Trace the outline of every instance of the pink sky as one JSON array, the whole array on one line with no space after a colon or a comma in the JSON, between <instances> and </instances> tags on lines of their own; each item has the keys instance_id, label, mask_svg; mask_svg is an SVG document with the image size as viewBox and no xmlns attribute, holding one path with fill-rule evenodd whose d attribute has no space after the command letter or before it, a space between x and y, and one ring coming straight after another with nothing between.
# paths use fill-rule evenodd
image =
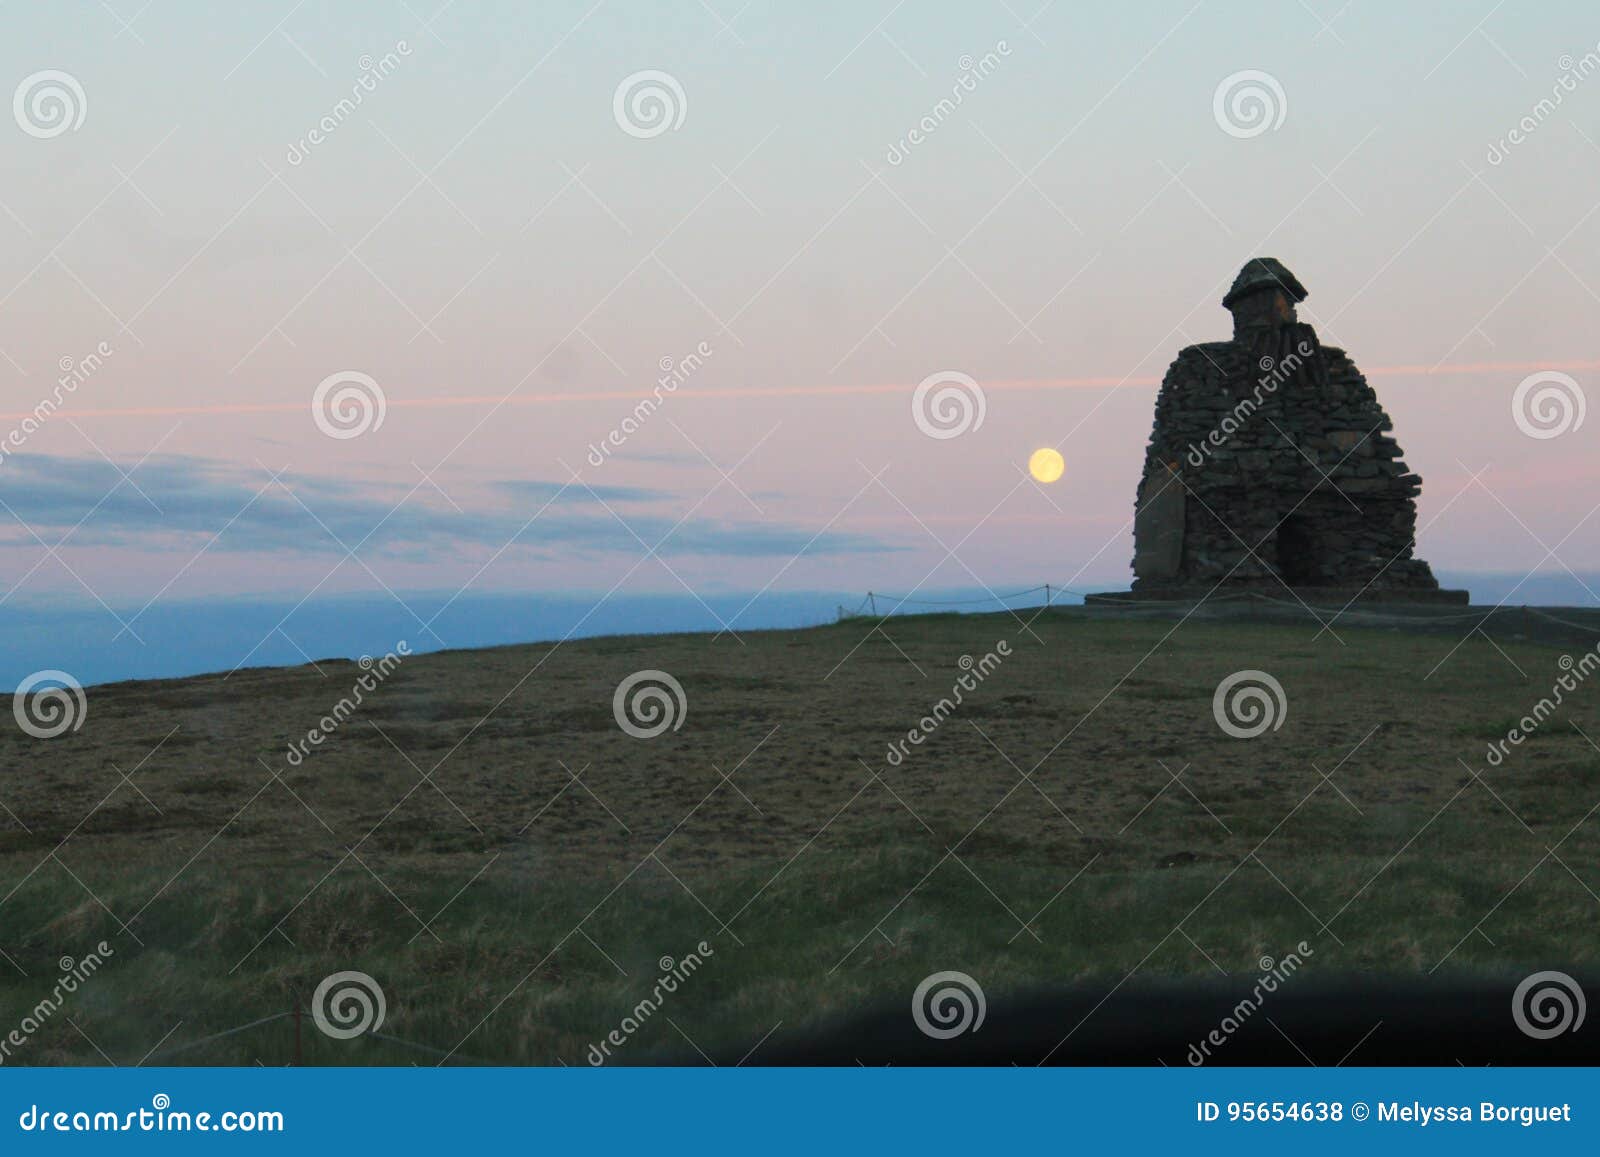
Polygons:
<instances>
[{"instance_id":1,"label":"pink sky","mask_svg":"<svg viewBox=\"0 0 1600 1157\"><path fill-rule=\"evenodd\" d=\"M1551 439L1529 438L1513 420L1512 393L1530 372L1558 369L1589 390L1600 377L1592 335L1600 281L1600 80L1581 75L1552 111L1533 112L1595 49L1600 30L1577 3L1488 16L1447 6L1404 13L1261 4L1254 15L1177 3L1121 15L1050 7L1032 21L955 5L873 14L842 3L791 14L751 9L723 28L700 7L572 4L494 15L448 9L429 27L402 6L140 15L131 35L97 9L7 15L24 26L0 50L9 84L54 68L78 81L87 106L81 127L44 139L12 127L0 174L0 437L50 392L60 365L108 344L104 363L0 469L0 499L23 459L113 461L132 479L50 558L43 551L74 523L0 532L0 584L34 595L101 593L106 598L369 589L603 589L630 573L653 542L582 550L534 523L516 548L477 540L340 562L310 517L338 505L327 479L462 524L539 509L496 486L515 479L648 491L637 506L579 512L605 526L657 519L733 543L753 527L771 533L772 549L684 549L686 534L631 572L629 589L888 588L1126 579L1133 494L1160 373L1183 344L1227 336L1221 292L1246 257L1279 256L1311 290L1301 315L1366 369L1423 484L1419 553L1441 570L1600 569L1598 417ZM118 530L115 513L152 466L173 455L201 459L232 484L305 483L306 539L198 553L210 535L191 524ZM986 393L984 425L950 440L927 438L911 419L916 383L941 370L969 374ZM388 403L383 425L348 441L326 437L311 418L316 385L341 370L371 375ZM682 125L642 139L617 123L613 97L629 75L665 71L683 91ZM1265 70L1281 89L1282 123L1240 136L1219 124L1213 98L1231 73ZM713 353L612 458L595 468L584 457L650 390L664 358L680 361L703 341ZM1020 474L1037 445L1059 445L1067 475L1042 489ZM336 109L386 53L395 61L348 113ZM850 551L787 550L817 534L849 536ZM292 164L289 149L330 114L338 124ZM887 151L931 115L936 124L894 164ZM934 111L975 68L992 60L951 111ZM1538 123L1492 162L1491 149L1531 115Z\"/></svg>"}]
</instances>

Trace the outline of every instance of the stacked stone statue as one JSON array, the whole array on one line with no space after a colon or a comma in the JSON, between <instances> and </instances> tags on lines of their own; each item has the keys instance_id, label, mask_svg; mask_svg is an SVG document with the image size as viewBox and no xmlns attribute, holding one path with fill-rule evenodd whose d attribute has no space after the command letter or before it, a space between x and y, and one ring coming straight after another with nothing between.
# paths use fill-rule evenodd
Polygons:
<instances>
[{"instance_id":1,"label":"stacked stone statue","mask_svg":"<svg viewBox=\"0 0 1600 1157\"><path fill-rule=\"evenodd\" d=\"M1170 366L1161 387L1136 506L1133 592L1119 598L1195 598L1213 589L1254 589L1286 597L1284 587L1349 598L1466 602L1466 591L1441 591L1426 562L1413 556L1419 477L1409 470L1373 390L1344 350L1321 344L1313 327L1298 320L1295 308L1308 294L1296 277L1275 258L1255 258L1245 265L1222 302L1234 317L1233 340L1187 346Z\"/></svg>"}]
</instances>

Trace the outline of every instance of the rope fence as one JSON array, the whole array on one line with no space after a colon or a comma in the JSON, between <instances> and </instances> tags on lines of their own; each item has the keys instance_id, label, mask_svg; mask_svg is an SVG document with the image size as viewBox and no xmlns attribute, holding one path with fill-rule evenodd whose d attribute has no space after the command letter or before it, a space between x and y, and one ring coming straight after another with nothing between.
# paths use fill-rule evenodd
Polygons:
<instances>
[{"instance_id":1,"label":"rope fence","mask_svg":"<svg viewBox=\"0 0 1600 1157\"><path fill-rule=\"evenodd\" d=\"M1081 597L1089 593L1058 584L1046 583L1020 591L1007 594L994 594L966 599L944 600L922 599L879 592L868 591L860 604L852 611L840 610L846 616L862 616L865 612L877 617L877 601L881 599L897 607L905 605L943 607L1001 604L1030 595L1044 593L1046 606L1050 606L1057 594L1065 594Z\"/></svg>"},{"instance_id":2,"label":"rope fence","mask_svg":"<svg viewBox=\"0 0 1600 1157\"><path fill-rule=\"evenodd\" d=\"M1543 619L1567 627L1592 632L1600 631L1600 622L1588 624L1575 623L1544 612L1532 607L1522 607L1521 609L1537 618Z\"/></svg>"},{"instance_id":3,"label":"rope fence","mask_svg":"<svg viewBox=\"0 0 1600 1157\"><path fill-rule=\"evenodd\" d=\"M945 600L923 599L868 590L862 601L852 611L840 606L841 617L860 617L866 614L878 617L878 600L893 604L894 609L906 605L915 606L948 607L1004 604L1016 599L1043 593L1045 607L1051 607L1055 598L1061 595L1073 596L1081 599L1099 592L1082 590L1061 584L1045 583L1020 591L961 599ZM1223 593L1209 597L1207 603L1218 603L1250 598L1271 600L1257 591ZM1128 605L1128 609L1143 607L1187 606L1195 600L1166 600L1144 599Z\"/></svg>"}]
</instances>

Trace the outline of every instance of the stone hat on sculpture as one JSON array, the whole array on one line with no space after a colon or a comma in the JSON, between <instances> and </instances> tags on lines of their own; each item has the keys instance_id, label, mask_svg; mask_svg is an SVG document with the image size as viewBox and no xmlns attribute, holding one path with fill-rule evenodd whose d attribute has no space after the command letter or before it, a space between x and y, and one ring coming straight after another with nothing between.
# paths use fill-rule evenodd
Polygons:
<instances>
[{"instance_id":1,"label":"stone hat on sculpture","mask_svg":"<svg viewBox=\"0 0 1600 1157\"><path fill-rule=\"evenodd\" d=\"M1297 303L1306 299L1308 293L1295 276L1276 258L1253 258L1240 271L1222 302L1224 307L1231 309L1237 300L1251 293L1272 288L1283 289Z\"/></svg>"},{"instance_id":2,"label":"stone hat on sculpture","mask_svg":"<svg viewBox=\"0 0 1600 1157\"><path fill-rule=\"evenodd\" d=\"M1466 602L1466 591L1441 591L1427 563L1413 555L1420 478L1405 465L1388 416L1358 368L1342 349L1322 345L1313 326L1298 321L1295 306L1308 296L1304 285L1276 258L1258 257L1245 263L1222 302L1234 316L1232 340L1196 344L1181 350L1162 381L1136 505L1133 591L1096 597L1092 601L1206 598L1217 592L1295 599Z\"/></svg>"}]
</instances>

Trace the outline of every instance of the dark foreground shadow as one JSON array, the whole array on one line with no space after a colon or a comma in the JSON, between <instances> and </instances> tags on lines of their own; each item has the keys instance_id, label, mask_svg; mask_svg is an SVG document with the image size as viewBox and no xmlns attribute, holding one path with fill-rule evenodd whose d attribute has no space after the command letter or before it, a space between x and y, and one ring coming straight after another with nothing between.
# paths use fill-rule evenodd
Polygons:
<instances>
[{"instance_id":1,"label":"dark foreground shadow","mask_svg":"<svg viewBox=\"0 0 1600 1157\"><path fill-rule=\"evenodd\" d=\"M989 999L981 1023L943 1040L921 1030L909 1002L822 1025L788 1031L782 1026L746 1058L733 1054L714 1057L718 1064L777 1065L1170 1065L1285 1066L1600 1065L1600 1025L1586 1024L1583 991L1599 992L1594 980L1529 986L1518 1009L1512 1002L1524 977L1505 980L1397 980L1355 976L1333 981L1296 978L1269 994L1223 982L1128 985L1115 989L1084 987ZM705 1063L698 1055L681 1063Z\"/></svg>"}]
</instances>

